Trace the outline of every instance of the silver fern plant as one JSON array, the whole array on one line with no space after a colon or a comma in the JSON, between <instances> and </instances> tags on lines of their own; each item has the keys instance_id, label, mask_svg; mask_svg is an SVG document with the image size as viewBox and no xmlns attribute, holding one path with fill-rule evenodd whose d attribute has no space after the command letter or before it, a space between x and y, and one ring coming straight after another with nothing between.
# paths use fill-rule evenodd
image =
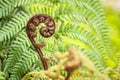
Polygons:
<instances>
[{"instance_id":1,"label":"silver fern plant","mask_svg":"<svg viewBox=\"0 0 120 80\"><path fill-rule=\"evenodd\" d=\"M51 16L54 20L56 24L56 30L55 34L51 37L46 39L39 35L36 39L38 41L42 41L46 42L47 45L42 49L43 52L45 57L52 58L54 52L57 51L63 52L67 50L67 49L71 44L77 46L82 53L86 56L90 63L86 66L94 68L93 69L93 71L96 71L102 74L104 73L105 75L96 75L90 72L88 68L84 69L84 67L81 68L71 76L71 80L102 80L102 77L106 76L108 80L120 80L119 77L119 67L116 66L120 64L120 60L118 63L118 57L114 54L112 53L111 49L111 45L109 37L109 31L106 19L105 18L104 11L99 0L0 0L0 69L2 74L6 75L7 76L3 76L8 80L20 80L27 72L34 71L38 71L43 70L42 63L41 63L38 55L29 40L26 34L25 29L27 22L33 15L38 14L45 14ZM49 66L53 66L57 62L51 62L50 61ZM0 78L1 80L1 76L0 74ZM41 25L38 26L41 27Z\"/></svg>"}]
</instances>

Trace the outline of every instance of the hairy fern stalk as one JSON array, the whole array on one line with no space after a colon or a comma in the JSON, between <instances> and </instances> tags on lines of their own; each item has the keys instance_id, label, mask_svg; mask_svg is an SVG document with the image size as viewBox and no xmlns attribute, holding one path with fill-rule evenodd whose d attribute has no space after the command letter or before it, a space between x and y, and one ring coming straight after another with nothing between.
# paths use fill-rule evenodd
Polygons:
<instances>
[{"instance_id":1,"label":"hairy fern stalk","mask_svg":"<svg viewBox=\"0 0 120 80\"><path fill-rule=\"evenodd\" d=\"M87 68L83 66L81 68L71 75L70 80L119 80L120 72L119 68L120 62L115 54L112 53L111 48L111 44L109 38L109 31L107 23L105 18L104 11L101 6L101 4L99 0L0 0L0 80L21 80L22 77L27 73L31 71L38 71L43 70L43 67L39 57L28 38L25 29L27 22L30 18L36 14L45 14L51 16L54 20L56 25L56 29L55 33L52 37L48 38L43 38L42 36L38 35L36 39L38 41L42 41L46 42L46 46L42 49L43 52L45 57L50 58L52 59L53 53L56 51L65 52L71 44L72 45L76 45L80 52L81 51L83 55L87 56L88 61L87 66ZM49 67L55 64L55 62L49 62ZM39 25L40 29L41 25ZM64 76L64 71L63 74Z\"/></svg>"}]
</instances>

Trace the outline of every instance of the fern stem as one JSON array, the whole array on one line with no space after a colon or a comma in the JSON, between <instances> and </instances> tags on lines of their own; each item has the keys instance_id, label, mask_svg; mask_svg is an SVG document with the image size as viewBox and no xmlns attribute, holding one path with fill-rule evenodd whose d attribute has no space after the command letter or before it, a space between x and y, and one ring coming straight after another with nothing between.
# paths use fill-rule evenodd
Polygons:
<instances>
[{"instance_id":1,"label":"fern stem","mask_svg":"<svg viewBox=\"0 0 120 80\"><path fill-rule=\"evenodd\" d=\"M35 41L33 39L29 38L33 45L40 57L44 68L46 71L48 68L48 66L46 61L44 57L43 58L43 53L42 52L39 48L35 46Z\"/></svg>"}]
</instances>

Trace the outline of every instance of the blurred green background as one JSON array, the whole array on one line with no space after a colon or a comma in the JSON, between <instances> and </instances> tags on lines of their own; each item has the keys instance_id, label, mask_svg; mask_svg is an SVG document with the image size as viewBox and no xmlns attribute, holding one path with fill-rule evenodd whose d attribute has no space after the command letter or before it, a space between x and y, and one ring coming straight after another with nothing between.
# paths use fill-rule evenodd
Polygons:
<instances>
[{"instance_id":1,"label":"blurred green background","mask_svg":"<svg viewBox=\"0 0 120 80\"><path fill-rule=\"evenodd\" d=\"M113 52L118 55L120 54L120 0L102 0L104 9L105 10L105 14L107 18L108 23L110 30L110 34L112 45Z\"/></svg>"}]
</instances>

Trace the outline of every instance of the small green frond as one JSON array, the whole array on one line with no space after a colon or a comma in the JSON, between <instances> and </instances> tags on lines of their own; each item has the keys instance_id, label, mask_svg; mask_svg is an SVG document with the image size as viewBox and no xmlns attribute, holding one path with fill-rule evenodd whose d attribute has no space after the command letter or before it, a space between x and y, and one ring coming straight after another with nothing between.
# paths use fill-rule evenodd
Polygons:
<instances>
[{"instance_id":1,"label":"small green frond","mask_svg":"<svg viewBox=\"0 0 120 80\"><path fill-rule=\"evenodd\" d=\"M18 61L14 66L12 70L11 71L10 79L8 80L20 80L22 77L29 69L35 61L39 59L36 53L37 52L32 51L34 50L29 49L29 51L24 52L21 56L21 57ZM24 64L24 65L23 66L23 64Z\"/></svg>"},{"instance_id":2,"label":"small green frond","mask_svg":"<svg viewBox=\"0 0 120 80\"><path fill-rule=\"evenodd\" d=\"M0 34L1 34L0 38L0 42L8 40L15 36L15 34L19 32L23 27L25 27L26 24L28 19L29 19L30 16L31 15L23 11L21 11L19 12L12 18L11 19L7 24L0 29Z\"/></svg>"},{"instance_id":3,"label":"small green frond","mask_svg":"<svg viewBox=\"0 0 120 80\"><path fill-rule=\"evenodd\" d=\"M14 9L16 9L18 7L25 6L31 3L38 1L39 0L26 0L28 1L24 0L18 0L20 1L16 0L1 0L0 3L0 8L1 6L0 13L0 18L8 16L8 15L14 11Z\"/></svg>"},{"instance_id":4,"label":"small green frond","mask_svg":"<svg viewBox=\"0 0 120 80\"><path fill-rule=\"evenodd\" d=\"M23 31L16 37L15 42L14 40L11 44L11 47L9 51L8 60L7 58L4 68L4 72L6 73L10 70L7 70L11 68L9 67L13 67L18 60L19 60L21 55L25 52L27 51L30 46L30 43L25 32L26 31Z\"/></svg>"}]
</instances>

